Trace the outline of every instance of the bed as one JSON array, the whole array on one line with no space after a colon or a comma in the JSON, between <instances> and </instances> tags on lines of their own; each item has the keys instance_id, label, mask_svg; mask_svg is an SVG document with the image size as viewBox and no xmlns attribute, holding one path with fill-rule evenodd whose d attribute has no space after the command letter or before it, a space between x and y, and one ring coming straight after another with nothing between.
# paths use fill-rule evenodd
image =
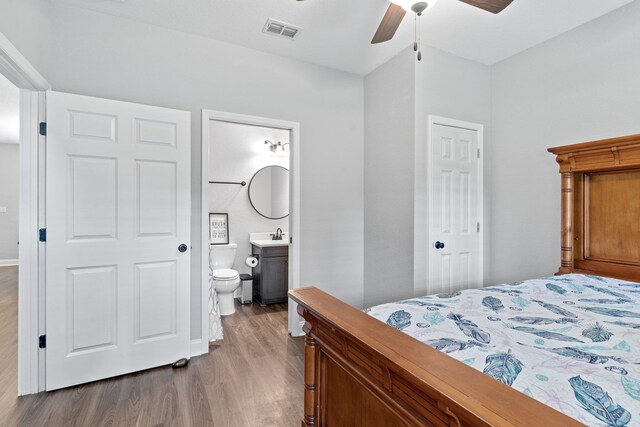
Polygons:
<instances>
[{"instance_id":1,"label":"bed","mask_svg":"<svg viewBox=\"0 0 640 427\"><path fill-rule=\"evenodd\" d=\"M453 294L418 298L374 307L364 313L313 287L290 291L290 295L298 304L298 313L306 320L305 375L303 426L517 426L640 425L640 355L636 333L640 320L640 252L640 134L632 136L552 148L561 171L561 264L556 276Z\"/></svg>"}]
</instances>

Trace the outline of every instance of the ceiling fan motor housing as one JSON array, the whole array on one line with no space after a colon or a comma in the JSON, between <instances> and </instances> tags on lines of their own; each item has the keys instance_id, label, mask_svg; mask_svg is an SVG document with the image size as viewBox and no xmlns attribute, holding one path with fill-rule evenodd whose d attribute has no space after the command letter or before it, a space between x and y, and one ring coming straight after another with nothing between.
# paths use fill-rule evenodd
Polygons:
<instances>
[{"instance_id":1,"label":"ceiling fan motor housing","mask_svg":"<svg viewBox=\"0 0 640 427\"><path fill-rule=\"evenodd\" d=\"M420 14L425 10L427 9L429 5L428 4L427 2L417 2L411 6L411 10L416 13L419 14Z\"/></svg>"}]
</instances>

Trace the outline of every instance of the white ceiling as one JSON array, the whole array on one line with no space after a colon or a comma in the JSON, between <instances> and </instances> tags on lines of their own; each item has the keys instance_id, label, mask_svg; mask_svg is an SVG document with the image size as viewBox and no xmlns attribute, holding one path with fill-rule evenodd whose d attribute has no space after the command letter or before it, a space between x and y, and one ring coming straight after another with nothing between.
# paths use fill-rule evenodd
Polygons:
<instances>
[{"instance_id":1,"label":"white ceiling","mask_svg":"<svg viewBox=\"0 0 640 427\"><path fill-rule=\"evenodd\" d=\"M0 143L19 143L19 89L8 80L0 73Z\"/></svg>"},{"instance_id":2,"label":"white ceiling","mask_svg":"<svg viewBox=\"0 0 640 427\"><path fill-rule=\"evenodd\" d=\"M290 57L357 74L367 74L413 42L413 17L407 15L393 41L371 46L370 41L388 5L388 0L215 0L58 0L93 10L244 46L271 53ZM423 16L421 37L424 43L465 58L491 65L607 13L634 0L517 0L498 16L454 0L440 0ZM280 39L260 32L268 17L305 28L303 34L295 41Z\"/></svg>"}]
</instances>

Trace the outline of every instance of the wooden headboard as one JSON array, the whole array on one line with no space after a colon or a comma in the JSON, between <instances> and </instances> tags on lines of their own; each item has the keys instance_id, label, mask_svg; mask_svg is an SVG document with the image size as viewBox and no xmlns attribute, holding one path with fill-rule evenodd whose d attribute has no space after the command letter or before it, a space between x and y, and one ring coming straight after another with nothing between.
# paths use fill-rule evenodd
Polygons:
<instances>
[{"instance_id":1,"label":"wooden headboard","mask_svg":"<svg viewBox=\"0 0 640 427\"><path fill-rule=\"evenodd\" d=\"M636 281L640 281L640 134L623 137L552 148L547 150L555 155L560 166L562 195L561 260L559 274L575 273L585 273Z\"/></svg>"}]
</instances>

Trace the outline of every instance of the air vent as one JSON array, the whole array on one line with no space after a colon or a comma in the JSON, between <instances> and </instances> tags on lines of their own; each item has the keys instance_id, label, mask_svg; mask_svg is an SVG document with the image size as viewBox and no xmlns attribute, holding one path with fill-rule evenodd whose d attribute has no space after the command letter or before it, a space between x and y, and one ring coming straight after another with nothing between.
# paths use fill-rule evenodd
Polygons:
<instances>
[{"instance_id":1,"label":"air vent","mask_svg":"<svg viewBox=\"0 0 640 427\"><path fill-rule=\"evenodd\" d=\"M302 28L289 24L288 24L271 19L268 19L262 31L264 33L269 34L290 40L295 40L299 36L302 31Z\"/></svg>"}]
</instances>

